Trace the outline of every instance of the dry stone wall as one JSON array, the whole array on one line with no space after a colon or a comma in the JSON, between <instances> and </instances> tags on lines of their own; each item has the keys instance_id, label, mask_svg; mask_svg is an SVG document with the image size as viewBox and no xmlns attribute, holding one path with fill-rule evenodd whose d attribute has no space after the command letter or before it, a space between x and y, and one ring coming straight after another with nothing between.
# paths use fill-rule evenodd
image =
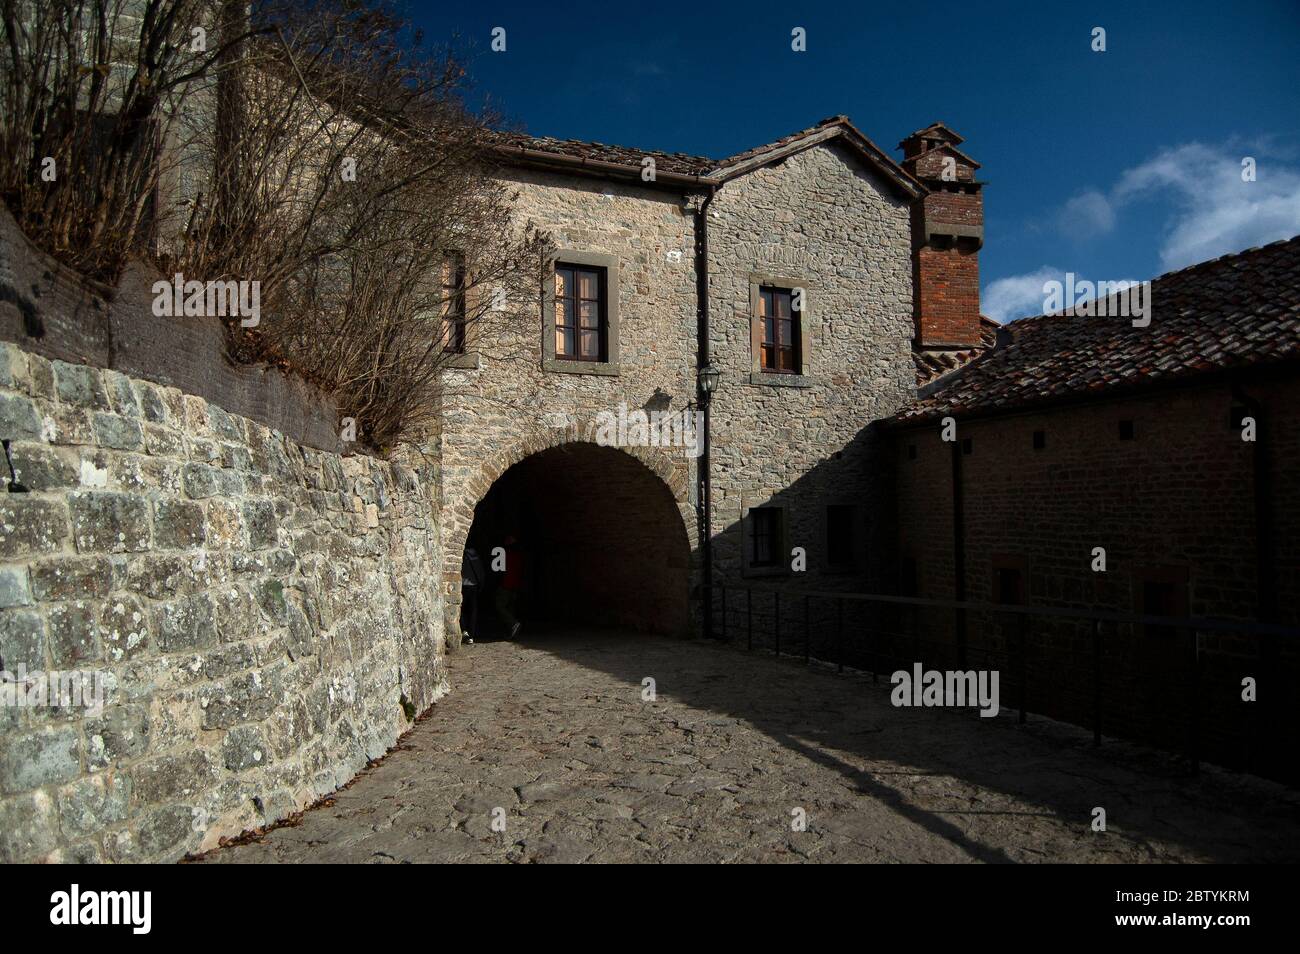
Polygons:
<instances>
[{"instance_id":1,"label":"dry stone wall","mask_svg":"<svg viewBox=\"0 0 1300 954\"><path fill-rule=\"evenodd\" d=\"M49 360L6 343L0 346L0 435L5 442L8 491L0 500L0 668L34 686L53 673L82 673L88 694L66 705L42 704L38 689L20 699L12 681L0 711L0 860L160 861L214 845L220 837L280 819L339 786L392 745L413 717L444 693L442 611L436 581L441 562L435 473L400 463L316 451L206 400L109 370Z\"/></svg>"}]
</instances>

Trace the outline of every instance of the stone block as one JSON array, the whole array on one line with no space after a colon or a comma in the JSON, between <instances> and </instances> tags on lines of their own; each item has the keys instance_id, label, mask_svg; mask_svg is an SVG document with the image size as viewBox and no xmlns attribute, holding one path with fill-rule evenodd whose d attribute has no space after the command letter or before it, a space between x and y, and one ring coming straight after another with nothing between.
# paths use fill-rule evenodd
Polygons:
<instances>
[{"instance_id":1,"label":"stone block","mask_svg":"<svg viewBox=\"0 0 1300 954\"><path fill-rule=\"evenodd\" d=\"M90 491L74 493L69 498L74 539L79 552L139 552L149 549L151 536L148 504L145 498L134 494Z\"/></svg>"}]
</instances>

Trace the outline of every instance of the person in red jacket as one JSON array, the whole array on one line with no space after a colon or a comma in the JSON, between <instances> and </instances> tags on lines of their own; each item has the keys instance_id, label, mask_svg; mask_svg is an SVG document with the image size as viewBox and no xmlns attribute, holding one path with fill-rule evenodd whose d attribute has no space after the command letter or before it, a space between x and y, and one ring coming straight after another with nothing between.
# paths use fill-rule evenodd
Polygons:
<instances>
[{"instance_id":1,"label":"person in red jacket","mask_svg":"<svg viewBox=\"0 0 1300 954\"><path fill-rule=\"evenodd\" d=\"M514 536L508 535L504 541L504 556L505 560L504 573L495 595L495 604L499 618L508 628L511 639L517 636L521 628L521 623L515 615L518 596L524 585L524 558Z\"/></svg>"}]
</instances>

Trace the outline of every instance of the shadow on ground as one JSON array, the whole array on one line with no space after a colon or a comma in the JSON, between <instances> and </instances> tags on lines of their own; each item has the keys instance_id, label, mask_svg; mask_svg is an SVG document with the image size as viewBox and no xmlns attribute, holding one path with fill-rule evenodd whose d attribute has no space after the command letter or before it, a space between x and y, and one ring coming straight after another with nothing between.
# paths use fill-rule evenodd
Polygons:
<instances>
[{"instance_id":1,"label":"shadow on ground","mask_svg":"<svg viewBox=\"0 0 1300 954\"><path fill-rule=\"evenodd\" d=\"M641 645L618 633L594 630L576 636L554 631L531 634L524 644L639 687L646 675L655 678L658 698L738 719L800 757L840 774L860 795L870 797L981 862L1012 862L1004 847L978 838L969 822L976 817L1049 816L1090 838L1120 836L1159 855L1151 843L1177 844L1208 861L1300 861L1300 794L1273 782L1211 766L1191 777L1181 756L1110 739L1095 748L1090 734L1076 727L1030 715L1025 726L1017 724L1014 710L1004 709L997 719L982 719L973 710L901 709L891 705L889 679L854 673L841 674L791 658L745 654L737 648L650 637ZM940 791L927 798L924 778L1011 797L1021 808L961 808ZM676 663L663 667L664 653L642 651L658 643L681 647ZM1108 833L1092 832L1093 810L1105 808Z\"/></svg>"},{"instance_id":2,"label":"shadow on ground","mask_svg":"<svg viewBox=\"0 0 1300 954\"><path fill-rule=\"evenodd\" d=\"M448 658L452 690L387 758L298 822L205 857L214 862L1176 862L1300 860L1300 797L1276 784L1212 769L1188 779L1173 758L1119 742L1094 751L1085 732L1041 718L1021 728L1012 715L982 720L969 711L894 708L887 683L691 641L616 632L527 633L523 640L468 643ZM1107 831L1092 831L1093 809L1106 809Z\"/></svg>"}]
</instances>

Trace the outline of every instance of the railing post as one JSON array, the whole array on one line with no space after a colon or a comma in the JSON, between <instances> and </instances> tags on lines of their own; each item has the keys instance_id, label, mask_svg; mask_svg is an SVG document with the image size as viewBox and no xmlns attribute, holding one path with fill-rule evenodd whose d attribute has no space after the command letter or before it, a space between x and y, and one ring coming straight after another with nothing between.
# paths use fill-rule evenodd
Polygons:
<instances>
[{"instance_id":1,"label":"railing post","mask_svg":"<svg viewBox=\"0 0 1300 954\"><path fill-rule=\"evenodd\" d=\"M805 593L804 604L804 624L805 646L805 664L810 664L810 596Z\"/></svg>"},{"instance_id":2,"label":"railing post","mask_svg":"<svg viewBox=\"0 0 1300 954\"><path fill-rule=\"evenodd\" d=\"M837 599L837 640L838 671L842 673L844 669L843 621L844 599L841 597Z\"/></svg>"},{"instance_id":3,"label":"railing post","mask_svg":"<svg viewBox=\"0 0 1300 954\"><path fill-rule=\"evenodd\" d=\"M1027 646L1028 614L1018 613L1019 652L1020 684L1020 702L1018 720L1019 724L1025 724L1027 715L1028 687Z\"/></svg>"},{"instance_id":4,"label":"railing post","mask_svg":"<svg viewBox=\"0 0 1300 954\"><path fill-rule=\"evenodd\" d=\"M752 586L746 590L747 597L746 601L747 619L747 651L752 651L753 617L752 611L753 591Z\"/></svg>"},{"instance_id":5,"label":"railing post","mask_svg":"<svg viewBox=\"0 0 1300 954\"><path fill-rule=\"evenodd\" d=\"M780 657L780 607L779 590L774 590L774 642L775 656Z\"/></svg>"},{"instance_id":6,"label":"railing post","mask_svg":"<svg viewBox=\"0 0 1300 954\"><path fill-rule=\"evenodd\" d=\"M721 614L720 637L721 641L727 641L726 629L727 623L727 610L726 589L725 585L719 587L721 603Z\"/></svg>"},{"instance_id":7,"label":"railing post","mask_svg":"<svg viewBox=\"0 0 1300 954\"><path fill-rule=\"evenodd\" d=\"M1093 699L1094 745L1098 747L1101 743L1102 727L1101 648L1101 623L1100 619L1093 619L1092 624L1093 662Z\"/></svg>"},{"instance_id":8,"label":"railing post","mask_svg":"<svg viewBox=\"0 0 1300 954\"><path fill-rule=\"evenodd\" d=\"M1201 702L1200 679L1201 660L1199 646L1199 634L1195 628L1189 628L1191 639L1191 662L1190 687L1192 696L1191 700L1190 750L1191 771L1193 775L1199 774L1200 724L1200 706Z\"/></svg>"}]
</instances>

